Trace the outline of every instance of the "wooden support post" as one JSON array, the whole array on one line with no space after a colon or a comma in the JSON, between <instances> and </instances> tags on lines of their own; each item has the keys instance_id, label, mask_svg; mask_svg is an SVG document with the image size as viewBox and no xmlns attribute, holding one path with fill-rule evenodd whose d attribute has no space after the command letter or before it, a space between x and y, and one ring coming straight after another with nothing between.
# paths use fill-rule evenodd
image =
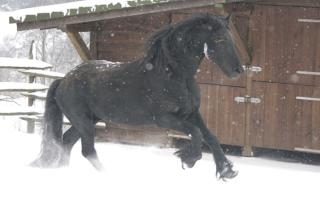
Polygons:
<instances>
[{"instance_id":1,"label":"wooden support post","mask_svg":"<svg viewBox=\"0 0 320 212\"><path fill-rule=\"evenodd\" d=\"M36 122L28 120L30 121L27 121L27 133L34 133L35 129L35 123ZM33 59L33 54L34 40L32 40L29 51L29 59ZM34 98L32 97L28 97L28 107L29 107L33 106L34 102ZM33 76L28 76L28 83L34 83L35 81L35 77Z\"/></svg>"},{"instance_id":2,"label":"wooden support post","mask_svg":"<svg viewBox=\"0 0 320 212\"><path fill-rule=\"evenodd\" d=\"M91 32L90 30L90 49L91 55L93 59L98 59L98 55L97 42L97 32L92 30Z\"/></svg>"},{"instance_id":3,"label":"wooden support post","mask_svg":"<svg viewBox=\"0 0 320 212\"><path fill-rule=\"evenodd\" d=\"M28 120L27 123L27 133L34 133L35 129L35 122L31 120ZM28 97L28 107L32 107L34 103L34 98L32 97ZM28 83L34 83L35 79L35 77L33 76L28 76Z\"/></svg>"},{"instance_id":4,"label":"wooden support post","mask_svg":"<svg viewBox=\"0 0 320 212\"><path fill-rule=\"evenodd\" d=\"M253 105L250 103L246 103L245 108L245 139L243 148L242 155L248 157L252 157L254 154L250 138L251 123L252 107ZM253 82L254 72L250 71L246 71L246 96L248 96L252 97L253 93ZM252 65L252 52L250 55L246 45L242 48L246 48L247 56L245 56L249 59L248 63L245 63L245 65ZM248 41L249 45L249 47L252 41L252 31L250 29Z\"/></svg>"},{"instance_id":5,"label":"wooden support post","mask_svg":"<svg viewBox=\"0 0 320 212\"><path fill-rule=\"evenodd\" d=\"M66 32L68 37L78 53L80 57L83 61L87 61L92 59L92 57L90 53L90 51L79 33L80 32L69 31L67 30Z\"/></svg>"},{"instance_id":6,"label":"wooden support post","mask_svg":"<svg viewBox=\"0 0 320 212\"><path fill-rule=\"evenodd\" d=\"M253 156L253 151L252 146L250 140L250 133L251 115L251 110L252 104L250 103L246 103L245 106L245 141L242 153L243 156L249 157ZM247 71L246 74L246 95L251 96L252 96L253 72Z\"/></svg>"}]
</instances>

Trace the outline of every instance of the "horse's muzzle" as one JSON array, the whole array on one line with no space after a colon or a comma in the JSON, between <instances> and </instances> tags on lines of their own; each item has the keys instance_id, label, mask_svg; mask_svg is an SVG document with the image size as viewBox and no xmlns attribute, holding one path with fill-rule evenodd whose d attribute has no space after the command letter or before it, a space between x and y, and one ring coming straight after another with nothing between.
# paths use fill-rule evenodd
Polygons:
<instances>
[{"instance_id":1,"label":"horse's muzzle","mask_svg":"<svg viewBox=\"0 0 320 212\"><path fill-rule=\"evenodd\" d=\"M240 75L244 70L241 68L237 68L233 70L229 76L230 78L234 80L234 79L238 79Z\"/></svg>"},{"instance_id":2,"label":"horse's muzzle","mask_svg":"<svg viewBox=\"0 0 320 212\"><path fill-rule=\"evenodd\" d=\"M240 74L244 72L244 68L241 66L237 68L233 71L239 73Z\"/></svg>"}]
</instances>

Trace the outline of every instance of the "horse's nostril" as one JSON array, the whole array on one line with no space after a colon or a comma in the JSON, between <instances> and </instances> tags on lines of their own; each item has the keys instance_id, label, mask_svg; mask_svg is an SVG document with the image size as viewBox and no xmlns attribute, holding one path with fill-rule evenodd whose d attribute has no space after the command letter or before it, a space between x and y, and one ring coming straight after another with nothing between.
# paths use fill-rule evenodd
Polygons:
<instances>
[{"instance_id":1,"label":"horse's nostril","mask_svg":"<svg viewBox=\"0 0 320 212\"><path fill-rule=\"evenodd\" d=\"M241 73L241 70L239 68L235 68L234 71L234 73Z\"/></svg>"},{"instance_id":2,"label":"horse's nostril","mask_svg":"<svg viewBox=\"0 0 320 212\"><path fill-rule=\"evenodd\" d=\"M236 67L235 72L242 73L244 72L244 69L241 67L238 68L237 69Z\"/></svg>"}]
</instances>

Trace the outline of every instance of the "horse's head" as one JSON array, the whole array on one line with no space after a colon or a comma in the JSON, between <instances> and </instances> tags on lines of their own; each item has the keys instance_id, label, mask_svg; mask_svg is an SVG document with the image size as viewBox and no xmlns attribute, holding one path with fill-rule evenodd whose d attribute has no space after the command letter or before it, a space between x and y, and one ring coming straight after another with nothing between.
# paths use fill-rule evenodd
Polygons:
<instances>
[{"instance_id":1,"label":"horse's head","mask_svg":"<svg viewBox=\"0 0 320 212\"><path fill-rule=\"evenodd\" d=\"M238 56L235 50L235 46L229 31L229 17L207 15L200 15L173 25L171 25L153 35L148 43L148 49L146 58L147 64L151 63L160 70L165 70L169 73L175 72L180 74L188 72L194 75L196 72L201 61L205 56L210 60L219 66L224 73L231 78L236 77L239 73L244 72ZM171 66L171 70L167 68Z\"/></svg>"},{"instance_id":2,"label":"horse's head","mask_svg":"<svg viewBox=\"0 0 320 212\"><path fill-rule=\"evenodd\" d=\"M235 45L230 33L229 28L229 17L207 15L199 18L200 22L190 31L189 38L194 37L193 44L197 52L201 54L214 63L218 65L221 70L230 78L235 78L239 73L243 72L242 65L238 56L235 49Z\"/></svg>"}]
</instances>

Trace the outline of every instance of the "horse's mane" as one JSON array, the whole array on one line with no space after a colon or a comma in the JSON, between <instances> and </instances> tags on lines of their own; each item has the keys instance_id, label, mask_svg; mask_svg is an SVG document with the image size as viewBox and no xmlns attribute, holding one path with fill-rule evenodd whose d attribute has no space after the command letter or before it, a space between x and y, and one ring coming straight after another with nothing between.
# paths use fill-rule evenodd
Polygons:
<instances>
[{"instance_id":1,"label":"horse's mane","mask_svg":"<svg viewBox=\"0 0 320 212\"><path fill-rule=\"evenodd\" d=\"M172 42L177 42L172 37L172 35L177 35L177 32L180 32L181 34L185 33L188 29L208 23L212 23L211 26L216 26L216 29L212 30L216 30L222 25L218 23L220 18L221 21L222 16L213 15L209 14L199 14L182 22L175 24L169 25L163 29L153 34L148 41L146 47L147 51L146 52L145 63L151 63L160 70L168 70L169 67L174 68L175 65L177 65L175 60L174 55L171 55L168 48Z\"/></svg>"}]
</instances>

